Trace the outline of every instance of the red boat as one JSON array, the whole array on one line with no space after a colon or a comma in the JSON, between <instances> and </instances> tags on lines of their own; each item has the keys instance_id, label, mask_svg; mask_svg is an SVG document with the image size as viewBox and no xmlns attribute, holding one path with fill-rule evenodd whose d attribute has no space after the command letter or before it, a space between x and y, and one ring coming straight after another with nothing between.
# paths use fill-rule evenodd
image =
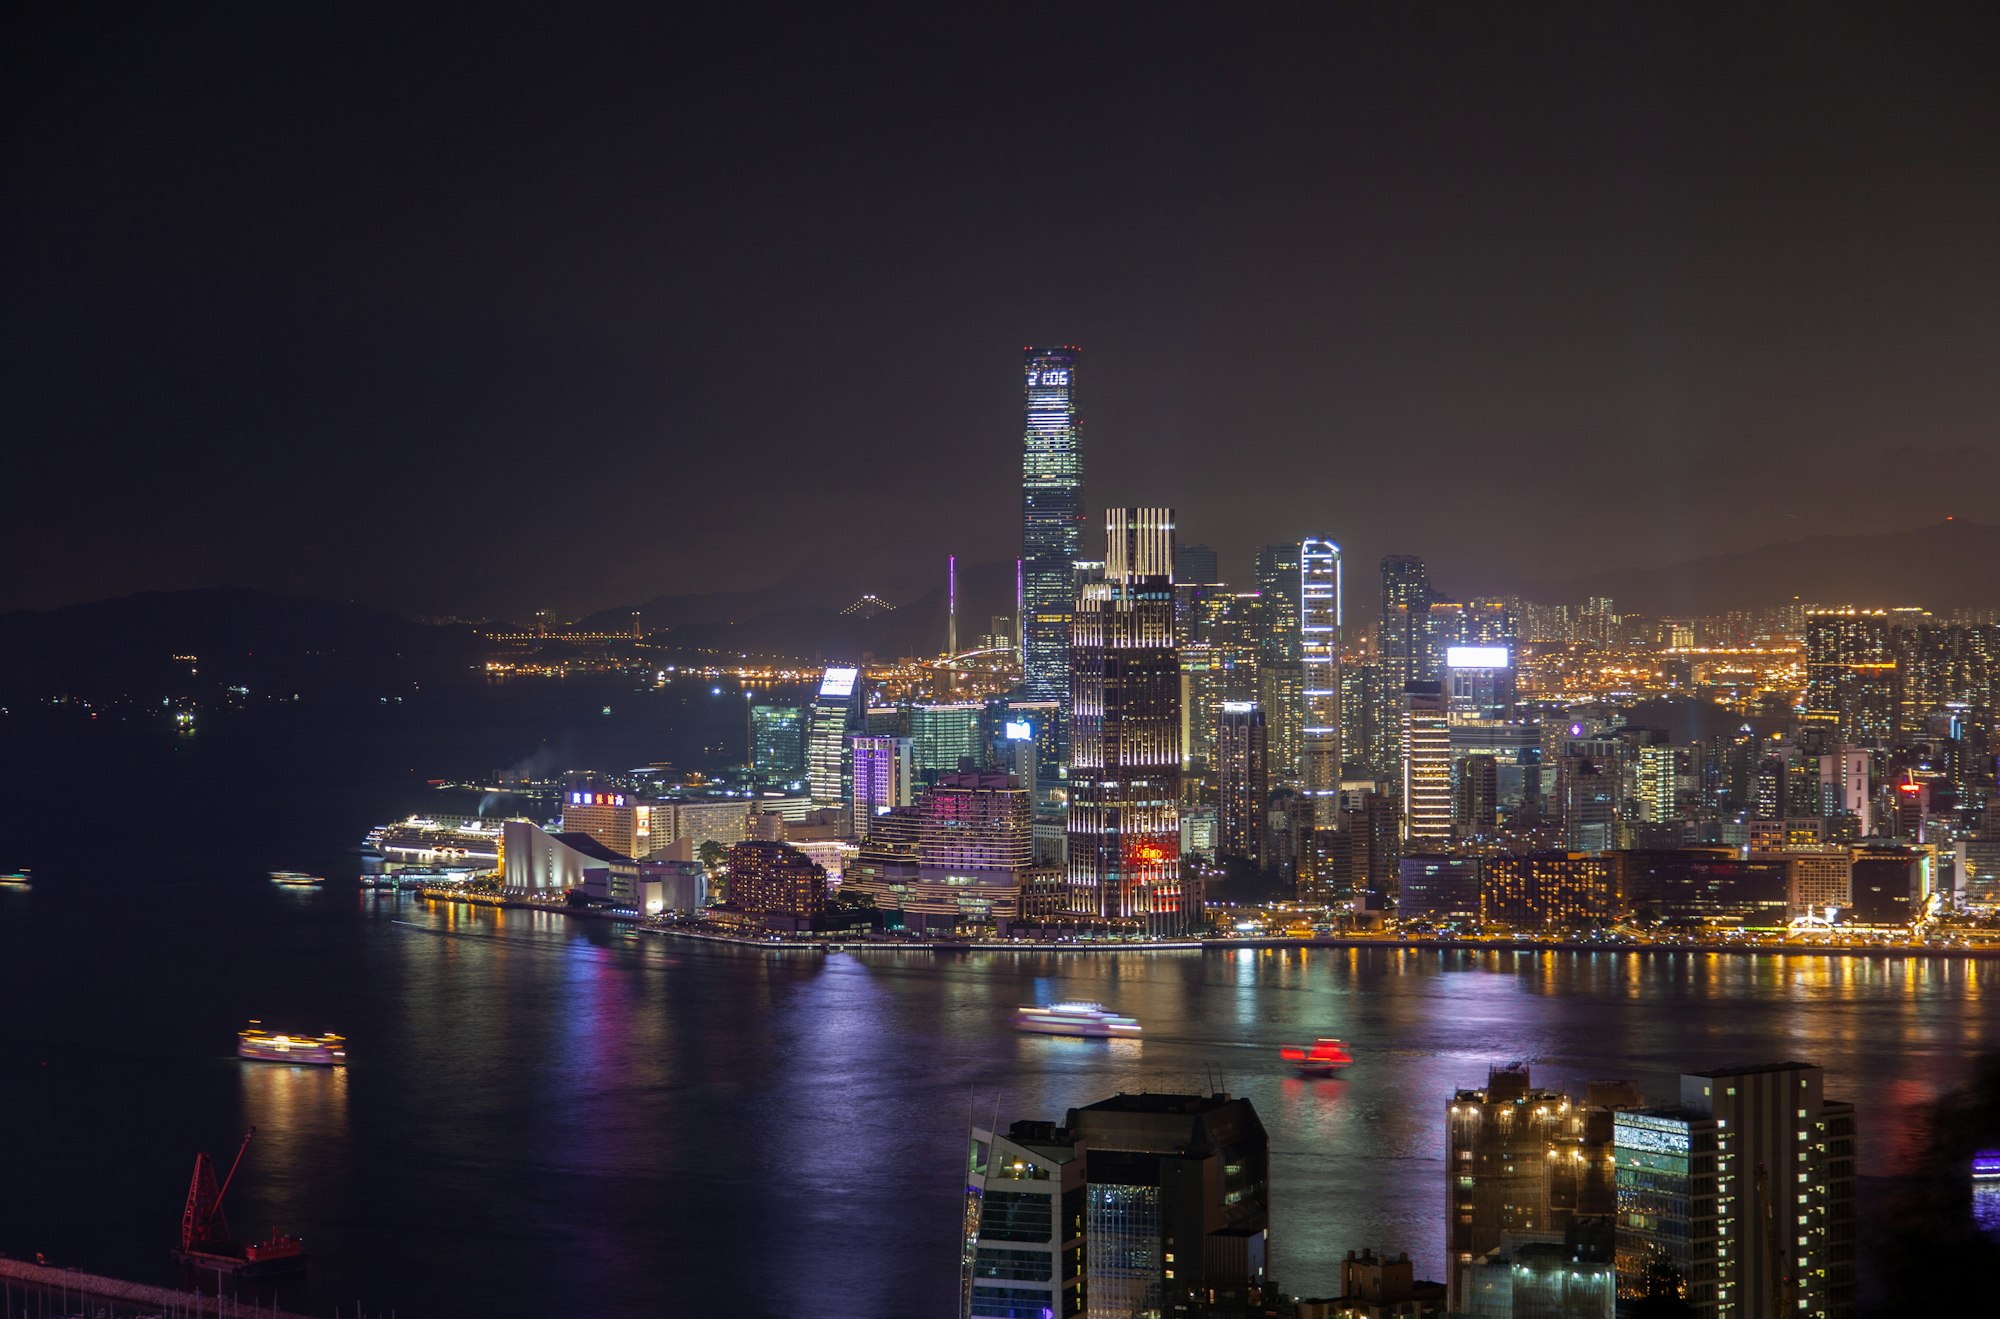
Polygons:
<instances>
[{"instance_id":1,"label":"red boat","mask_svg":"<svg viewBox=\"0 0 2000 1319\"><path fill-rule=\"evenodd\" d=\"M1344 1042L1336 1039L1318 1039L1311 1046L1281 1045L1281 1058L1305 1075L1314 1076L1330 1075L1342 1069L1353 1060Z\"/></svg>"}]
</instances>

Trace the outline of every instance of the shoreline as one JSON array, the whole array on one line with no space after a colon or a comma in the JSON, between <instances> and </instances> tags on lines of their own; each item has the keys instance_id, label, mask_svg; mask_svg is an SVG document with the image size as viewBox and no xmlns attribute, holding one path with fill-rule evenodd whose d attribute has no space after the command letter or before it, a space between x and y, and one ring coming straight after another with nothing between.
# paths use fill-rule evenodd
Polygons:
<instances>
[{"instance_id":1,"label":"shoreline","mask_svg":"<svg viewBox=\"0 0 2000 1319\"><path fill-rule=\"evenodd\" d=\"M1959 947L1825 943L1742 944L1732 943L1672 944L1609 944L1585 940L1539 940L1531 938L1457 939L1380 936L1335 936L1072 942L1033 942L1006 940L861 939L837 935L813 939L770 939L651 924L598 908L571 908L498 895L454 893L427 889L416 893L422 900L540 912L620 923L638 933L787 954L844 952L850 954L923 952L933 954L1003 953L1095 955L1142 952L1281 951L1294 949L1554 953L1841 957L1873 959L2000 959L2000 944Z\"/></svg>"}]
</instances>

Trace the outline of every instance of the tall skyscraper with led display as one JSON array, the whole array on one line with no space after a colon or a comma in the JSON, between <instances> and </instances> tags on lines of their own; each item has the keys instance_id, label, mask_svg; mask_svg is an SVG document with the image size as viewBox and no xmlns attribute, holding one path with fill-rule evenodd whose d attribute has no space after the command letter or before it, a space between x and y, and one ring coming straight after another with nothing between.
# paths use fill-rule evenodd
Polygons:
<instances>
[{"instance_id":1,"label":"tall skyscraper with led display","mask_svg":"<svg viewBox=\"0 0 2000 1319\"><path fill-rule=\"evenodd\" d=\"M1064 708L1054 745L1059 757L1068 750L1068 720L1070 623L1076 590L1075 563L1079 560L1082 523L1082 460L1076 388L1080 351L1072 346L1025 349L1021 595L1024 686L1030 699L1056 701Z\"/></svg>"},{"instance_id":2,"label":"tall skyscraper with led display","mask_svg":"<svg viewBox=\"0 0 2000 1319\"><path fill-rule=\"evenodd\" d=\"M863 690L858 667L828 667L824 672L819 690L809 710L810 721L807 739L807 769L810 794L815 807L836 808L849 806L852 794L851 734L864 730Z\"/></svg>"},{"instance_id":3,"label":"tall skyscraper with led display","mask_svg":"<svg viewBox=\"0 0 2000 1319\"><path fill-rule=\"evenodd\" d=\"M1342 607L1341 554L1338 546L1324 539L1307 539L1300 546L1300 605L1298 613L1305 710L1302 732L1305 791L1315 798L1337 798L1341 778L1339 649L1341 641ZM1320 827L1333 816L1329 801Z\"/></svg>"},{"instance_id":4,"label":"tall skyscraper with led display","mask_svg":"<svg viewBox=\"0 0 2000 1319\"><path fill-rule=\"evenodd\" d=\"M1181 679L1174 631L1172 510L1160 507L1107 510L1107 548L1103 579L1083 583L1076 599L1070 650L1073 721L1066 880L1072 912L1104 918L1139 921L1153 934L1182 933L1200 924L1200 895L1184 884L1180 859L1179 801L1181 792Z\"/></svg>"}]
</instances>

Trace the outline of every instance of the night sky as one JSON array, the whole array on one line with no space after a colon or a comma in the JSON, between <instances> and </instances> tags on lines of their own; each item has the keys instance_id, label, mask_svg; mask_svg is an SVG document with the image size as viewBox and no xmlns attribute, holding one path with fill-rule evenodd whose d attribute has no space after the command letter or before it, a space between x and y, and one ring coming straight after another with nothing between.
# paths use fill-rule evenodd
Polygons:
<instances>
[{"instance_id":1,"label":"night sky","mask_svg":"<svg viewBox=\"0 0 2000 1319\"><path fill-rule=\"evenodd\" d=\"M579 612L653 596L818 577L861 588L905 581L946 554L1009 559L1019 550L1020 346L1037 341L1083 346L1087 504L1174 503L1184 540L1214 543L1238 581L1254 544L1325 533L1366 562L1389 550L1426 554L1446 589L1476 589L1483 563L1543 574L1662 563L1830 530L2000 517L2000 5L1475 5L820 7L464 7L248 3L13 11L0 50L6 204L0 208L0 365L9 542L0 609L225 582L433 613Z\"/></svg>"}]
</instances>

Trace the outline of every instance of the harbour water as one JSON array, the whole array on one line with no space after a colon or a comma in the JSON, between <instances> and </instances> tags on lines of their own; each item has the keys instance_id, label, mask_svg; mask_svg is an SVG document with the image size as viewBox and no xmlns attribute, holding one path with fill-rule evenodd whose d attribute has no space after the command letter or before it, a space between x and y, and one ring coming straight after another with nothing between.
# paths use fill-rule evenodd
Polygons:
<instances>
[{"instance_id":1,"label":"harbour water","mask_svg":"<svg viewBox=\"0 0 2000 1319\"><path fill-rule=\"evenodd\" d=\"M1048 1116L1121 1090L1221 1087L1252 1098L1271 1133L1276 1269L1289 1289L1325 1294L1347 1248L1408 1249L1432 1277L1441 1265L1444 1102L1494 1063L1526 1058L1546 1085L1623 1075L1664 1094L1679 1071L1733 1061L1801 1057L1830 1069L1829 1091L1860 1106L1864 1175L1892 1175L1912 1153L1906 1117L1962 1078L1965 1061L1990 1033L1993 969L1976 961L1346 950L1075 956L842 953L806 958L627 934L607 922L365 895L347 883L293 893L251 878L0 894L0 995L42 1007L0 1041L0 1111L26 1195L0 1201L0 1248L145 1280L160 1275L195 1148L227 1152L247 1125L259 1132L228 1209L246 1231L283 1227L311 1243L313 1296L413 1314L592 1312L943 1315L953 1306L961 1144L968 1117ZM239 1063L231 1031L251 1015L349 1035L351 1064L342 1071ZM1006 1022L1015 1005L1059 998L1101 1000L1145 1023L1142 1041L1090 1041L1015 1034ZM1337 1080L1298 1080L1276 1058L1279 1044L1329 1034L1349 1041L1356 1060Z\"/></svg>"},{"instance_id":2,"label":"harbour water","mask_svg":"<svg viewBox=\"0 0 2000 1319\"><path fill-rule=\"evenodd\" d=\"M1796 1057L1827 1067L1829 1093L1859 1105L1863 1177L1894 1177L1917 1156L1913 1113L1965 1079L1969 1057L1995 1040L1996 964L1959 959L1363 950L1093 955L870 953L788 956L632 934L608 922L377 896L356 886L357 859L339 852L369 824L424 804L423 778L471 776L530 756L601 768L733 754L740 693L644 694L578 684L379 711L210 723L192 744L150 731L86 730L8 760L0 865L33 865L34 888L0 890L0 1117L16 1194L0 1198L0 1250L145 1281L164 1280L195 1150L228 1155L249 1125L259 1132L227 1204L239 1234L301 1234L312 1251L311 1294L287 1306L322 1314L357 1304L406 1316L543 1313L944 1316L954 1307L966 1121L1047 1116L1122 1090L1221 1087L1254 1100L1273 1145L1275 1270L1289 1291L1331 1293L1346 1249L1409 1249L1425 1276L1440 1276L1444 1206L1442 1110L1453 1088L1481 1083L1490 1064L1526 1059L1543 1085L1623 1076L1664 1097L1682 1069ZM350 1066L335 1070L241 1063L233 1032L250 1019L349 1036ZM1016 1034L1007 1020L1021 1003L1094 999L1145 1024L1142 1040L1094 1041ZM1347 1040L1356 1059L1337 1079L1300 1080L1279 1061L1277 1046L1325 1035ZM264 877L274 867L328 875L325 889L279 890Z\"/></svg>"}]
</instances>

